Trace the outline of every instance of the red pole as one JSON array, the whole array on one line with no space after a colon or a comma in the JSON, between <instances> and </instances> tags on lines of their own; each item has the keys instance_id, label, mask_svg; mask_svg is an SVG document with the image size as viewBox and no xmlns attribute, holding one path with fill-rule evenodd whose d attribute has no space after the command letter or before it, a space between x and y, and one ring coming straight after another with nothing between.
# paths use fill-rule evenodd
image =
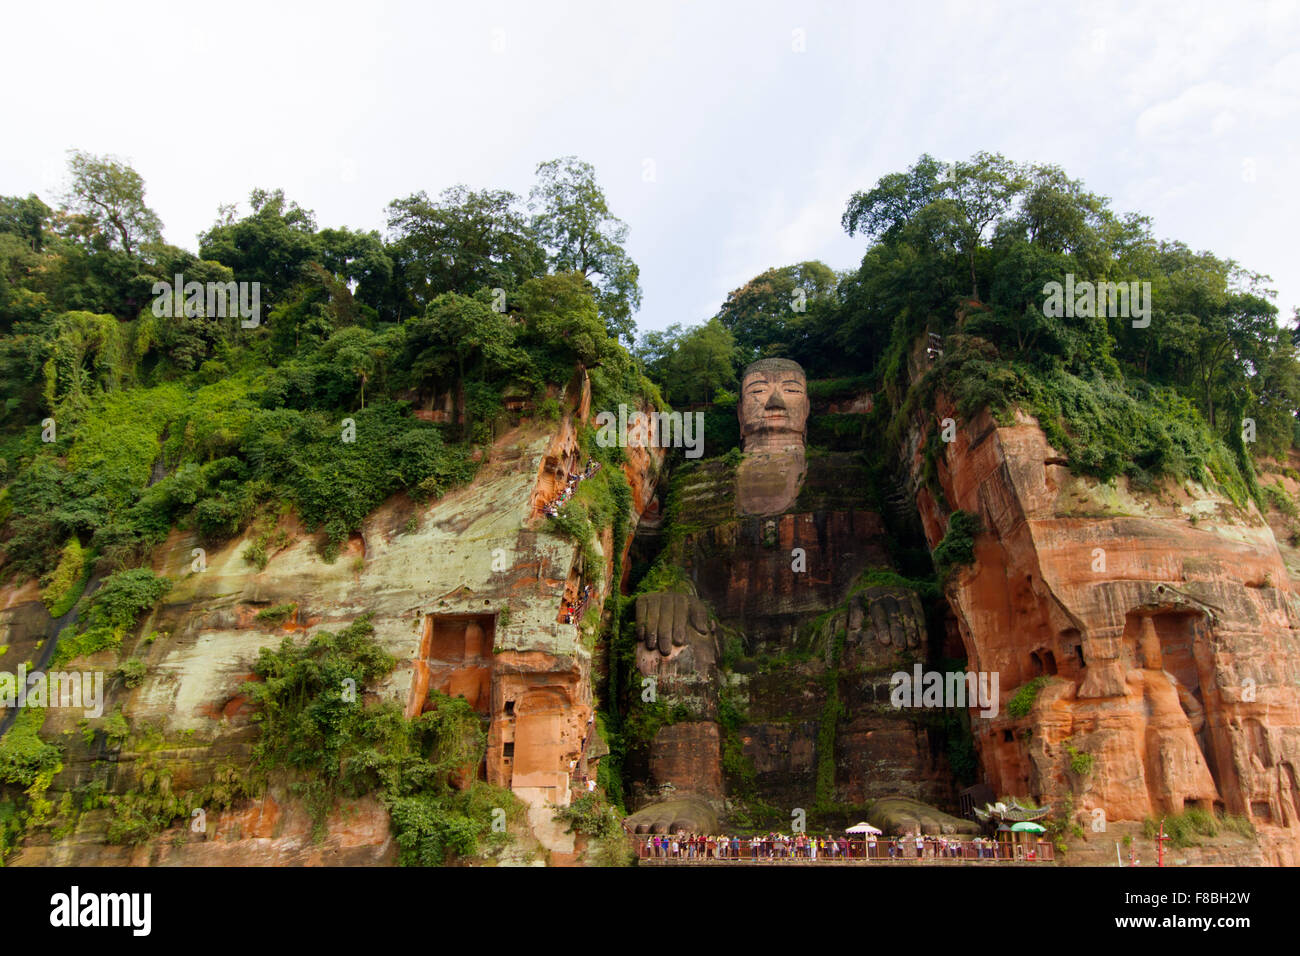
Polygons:
<instances>
[{"instance_id":1,"label":"red pole","mask_svg":"<svg viewBox=\"0 0 1300 956\"><path fill-rule=\"evenodd\" d=\"M1164 835L1163 830L1163 820L1162 818L1159 834L1157 838L1158 850L1158 866L1163 868L1163 843L1171 838Z\"/></svg>"}]
</instances>

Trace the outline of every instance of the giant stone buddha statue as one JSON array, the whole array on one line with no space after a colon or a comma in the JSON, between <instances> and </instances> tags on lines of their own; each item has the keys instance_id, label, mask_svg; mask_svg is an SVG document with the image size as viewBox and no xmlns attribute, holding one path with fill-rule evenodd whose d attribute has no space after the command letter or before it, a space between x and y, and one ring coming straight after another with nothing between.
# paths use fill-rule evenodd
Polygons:
<instances>
[{"instance_id":1,"label":"giant stone buddha statue","mask_svg":"<svg viewBox=\"0 0 1300 956\"><path fill-rule=\"evenodd\" d=\"M737 502L741 513L757 515L779 514L790 507L797 498L805 472L805 434L810 409L804 370L798 363L788 359L770 358L754 362L745 369L737 408L743 449L747 454L740 467L737 485Z\"/></svg>"},{"instance_id":2,"label":"giant stone buddha statue","mask_svg":"<svg viewBox=\"0 0 1300 956\"><path fill-rule=\"evenodd\" d=\"M789 684L723 673L723 632L741 636L745 655L788 652L801 626L838 607L830 626L844 629L843 667L877 672L892 663L897 653L925 655L925 616L915 595L901 588L868 588L850 597L850 588L865 566L888 566L881 521L861 499L857 455L818 455L811 478L805 447L810 404L803 367L789 359L767 358L745 368L737 408L744 455L732 473L719 460L701 468L700 501L712 502L732 491L735 510L702 518L683 510L698 527L676 539L663 556L682 567L687 584L673 592L639 594L635 607L635 664L641 695L670 707L684 706L691 717L660 727L648 745L638 809L627 821L633 832L714 832L727 795L721 759L725 733L720 723L721 685L734 684L751 714L737 741L756 760L762 796L781 805L805 806L811 798L818 720L765 719L825 690L817 663L790 675ZM875 766L877 752L904 751L917 734L909 725L876 713L870 680L845 688L846 700L863 697L857 723L843 728L835 743L851 766L848 793L864 775L855 765ZM806 557L806 573L791 566L795 548ZM794 735L788 742L765 743L787 731ZM797 505L807 479L810 500Z\"/></svg>"}]
</instances>

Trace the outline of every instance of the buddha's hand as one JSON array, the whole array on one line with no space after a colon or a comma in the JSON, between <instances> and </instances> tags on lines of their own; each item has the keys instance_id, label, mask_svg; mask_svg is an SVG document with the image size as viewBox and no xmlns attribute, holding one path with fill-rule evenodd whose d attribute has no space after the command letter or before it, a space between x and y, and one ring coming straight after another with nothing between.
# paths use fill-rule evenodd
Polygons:
<instances>
[{"instance_id":1,"label":"buddha's hand","mask_svg":"<svg viewBox=\"0 0 1300 956\"><path fill-rule=\"evenodd\" d=\"M655 593L638 596L636 606L636 640L648 650L658 650L661 655L668 656L674 647L687 646L710 634L709 612L707 606L697 598L682 594L668 593Z\"/></svg>"}]
</instances>

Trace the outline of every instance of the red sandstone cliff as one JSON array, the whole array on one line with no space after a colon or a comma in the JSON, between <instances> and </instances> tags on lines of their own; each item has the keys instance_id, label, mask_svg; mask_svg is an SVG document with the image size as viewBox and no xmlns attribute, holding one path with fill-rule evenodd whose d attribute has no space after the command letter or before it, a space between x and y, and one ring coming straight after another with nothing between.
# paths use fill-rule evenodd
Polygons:
<instances>
[{"instance_id":1,"label":"red sandstone cliff","mask_svg":"<svg viewBox=\"0 0 1300 956\"><path fill-rule=\"evenodd\" d=\"M1098 821L1135 821L1197 806L1250 817L1258 832L1259 862L1300 863L1300 605L1274 535L1253 504L1244 508L1190 481L1151 493L1132 492L1123 479L1110 485L1072 474L1032 418L1022 415L1005 428L984 413L962 424L939 458L938 476L946 508L923 486L915 496L929 543L939 544L953 508L978 514L985 530L976 540L974 564L956 573L946 587L972 670L999 673L1002 706L996 718L971 720L987 782L1000 794L1026 796L1069 808L1090 834ZM1038 675L1048 678L1030 714L1017 720L1006 708L1017 688ZM936 417L958 417L942 399ZM922 447L912 455L914 474L921 474Z\"/></svg>"}]
</instances>

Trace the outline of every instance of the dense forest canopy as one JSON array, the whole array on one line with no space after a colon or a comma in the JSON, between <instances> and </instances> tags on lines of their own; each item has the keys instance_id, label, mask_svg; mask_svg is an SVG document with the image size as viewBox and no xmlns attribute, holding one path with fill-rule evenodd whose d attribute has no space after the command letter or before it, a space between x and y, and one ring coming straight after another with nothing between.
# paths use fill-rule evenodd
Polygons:
<instances>
[{"instance_id":1,"label":"dense forest canopy","mask_svg":"<svg viewBox=\"0 0 1300 956\"><path fill-rule=\"evenodd\" d=\"M891 415L901 410L908 390L906 354L926 331L942 337L944 355L926 387L944 387L964 414L1015 403L1038 414L1052 441L1068 452L1075 468L1105 477L1213 476L1238 495L1253 487L1252 457L1284 455L1296 443L1300 385L1295 329L1281 329L1268 278L1218 256L1154 237L1146 217L1114 213L1109 202L1055 166L1018 164L998 155L979 153L965 161L946 165L927 155L848 198L841 225L868 242L859 268L839 275L818 261L766 270L728 296L716 316L699 325L648 333L636 351L671 403L730 402L740 368L758 356L785 356L801 362L811 378L865 378ZM1149 284L1150 314L1139 319L1110 307L1054 316L1046 301L1049 283Z\"/></svg>"},{"instance_id":2,"label":"dense forest canopy","mask_svg":"<svg viewBox=\"0 0 1300 956\"><path fill-rule=\"evenodd\" d=\"M876 392L882 427L917 400L905 359L921 334L939 335L944 355L922 385L945 390L963 414L1015 404L1034 412L1077 469L1107 478L1213 477L1237 497L1256 492L1251 461L1259 455L1283 456L1295 442L1300 379L1293 332L1280 328L1267 279L1228 260L1154 237L1145 217L1122 214L1056 166L1024 165L985 152L949 165L927 156L848 198L841 226L867 243L859 268L838 273L816 260L768 269L729 294L707 322L636 335L633 318L641 299L637 267L624 249L628 226L612 214L592 167L571 156L541 163L530 195L460 185L392 200L385 233L326 227L279 190L253 189L246 213L225 205L194 253L165 243L139 174L117 159L72 153L67 191L50 204L37 196L0 198L0 513L5 574L37 575L47 584L95 561L106 571L134 566L175 526L193 527L207 540L229 539L275 508L290 505L335 548L384 497L398 490L434 496L474 474L474 447L491 440L507 396L522 397L544 412L579 364L590 371L602 401L653 395L655 382L669 402L730 409L740 369L758 357L785 356L801 362L812 379L847 379ZM1045 289L1067 281L1150 284L1150 314L1061 314L1045 307ZM257 318L176 292L176 308L159 310L157 289L178 277L204 285L261 284ZM410 409L450 394L454 408L448 424L421 421ZM344 418L354 422L355 442L338 440Z\"/></svg>"},{"instance_id":3,"label":"dense forest canopy","mask_svg":"<svg viewBox=\"0 0 1300 956\"><path fill-rule=\"evenodd\" d=\"M634 400L654 392L619 339L632 342L640 296L637 268L623 248L628 227L611 213L592 167L571 156L541 163L528 201L504 190L449 187L433 198L423 191L390 203L387 234L319 226L314 215L277 190L253 189L246 214L224 205L194 253L165 243L139 174L118 159L73 152L68 190L51 205L37 197L0 197L0 514L5 574L35 575L61 593L95 564L103 573L135 566L175 525L195 529L205 541L227 540L286 505L326 535L328 556L385 497L401 489L417 496L434 496L474 474L474 448L492 440L507 395L547 413L580 364L588 370L602 400ZM411 412L451 395L451 421L434 425Z\"/></svg>"}]
</instances>

